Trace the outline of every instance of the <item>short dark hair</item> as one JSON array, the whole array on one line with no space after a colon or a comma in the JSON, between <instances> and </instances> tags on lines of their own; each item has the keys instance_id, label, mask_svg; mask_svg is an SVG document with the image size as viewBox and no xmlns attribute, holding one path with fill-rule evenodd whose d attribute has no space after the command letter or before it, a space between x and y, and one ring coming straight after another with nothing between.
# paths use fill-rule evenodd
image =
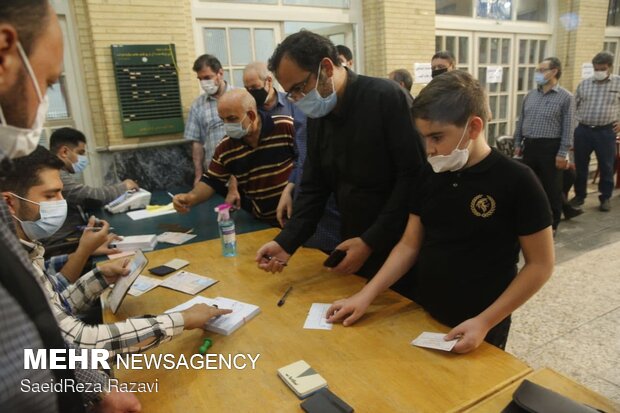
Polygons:
<instances>
[{"instance_id":1,"label":"short dark hair","mask_svg":"<svg viewBox=\"0 0 620 413\"><path fill-rule=\"evenodd\" d=\"M456 59L453 53L447 50L442 50L444 51L438 51L432 56L431 61L435 59L442 59L447 60L449 61L451 66L456 66Z\"/></svg>"},{"instance_id":2,"label":"short dark hair","mask_svg":"<svg viewBox=\"0 0 620 413\"><path fill-rule=\"evenodd\" d=\"M196 59L193 65L193 71L197 73L205 67L209 67L213 72L217 73L222 67L221 63L215 56L208 54L203 54Z\"/></svg>"},{"instance_id":3,"label":"short dark hair","mask_svg":"<svg viewBox=\"0 0 620 413\"><path fill-rule=\"evenodd\" d=\"M430 121L464 126L471 116L478 116L486 123L488 117L488 107L486 93L480 82L464 71L455 70L443 74L439 77L435 77L420 93L413 102L412 111L414 119L422 119Z\"/></svg>"},{"instance_id":4,"label":"short dark hair","mask_svg":"<svg viewBox=\"0 0 620 413\"><path fill-rule=\"evenodd\" d=\"M46 28L50 18L51 8L48 0L4 0L0 2L0 23L6 23L14 26L17 32L19 40L27 55L31 54L35 42Z\"/></svg>"},{"instance_id":5,"label":"short dark hair","mask_svg":"<svg viewBox=\"0 0 620 413\"><path fill-rule=\"evenodd\" d=\"M41 184L40 172L47 169L61 170L65 165L58 157L42 146L38 146L30 155L13 159L11 169L4 172L0 182L2 192L8 191L12 192L20 196L24 197L32 187Z\"/></svg>"},{"instance_id":6,"label":"short dark hair","mask_svg":"<svg viewBox=\"0 0 620 413\"><path fill-rule=\"evenodd\" d=\"M613 66L614 60L614 55L611 53L607 51L603 51L598 53L597 53L592 60L592 64L595 65L600 65L605 64L609 66Z\"/></svg>"},{"instance_id":7,"label":"short dark hair","mask_svg":"<svg viewBox=\"0 0 620 413\"><path fill-rule=\"evenodd\" d=\"M55 154L56 154L61 147L66 145L68 146L75 147L79 146L80 142L86 144L86 139L85 135L81 132L75 129L66 127L55 130L50 137L50 151Z\"/></svg>"},{"instance_id":8,"label":"short dark hair","mask_svg":"<svg viewBox=\"0 0 620 413\"><path fill-rule=\"evenodd\" d=\"M412 87L413 83L413 79L410 73L410 72L405 69L399 69L395 70L390 74L393 80L399 83L403 83L405 88L410 91Z\"/></svg>"},{"instance_id":9,"label":"short dark hair","mask_svg":"<svg viewBox=\"0 0 620 413\"><path fill-rule=\"evenodd\" d=\"M328 38L306 30L302 30L297 33L292 34L285 38L276 48L273 54L269 60L268 68L272 73L276 73L282 58L286 55L291 59L301 68L308 71L316 72L321 61L325 58L329 58L335 66L341 66L336 47Z\"/></svg>"},{"instance_id":10,"label":"short dark hair","mask_svg":"<svg viewBox=\"0 0 620 413\"><path fill-rule=\"evenodd\" d=\"M337 45L334 47L336 47L338 54L344 56L347 61L352 60L353 58L353 54L352 52L347 46L343 45Z\"/></svg>"},{"instance_id":11,"label":"short dark hair","mask_svg":"<svg viewBox=\"0 0 620 413\"><path fill-rule=\"evenodd\" d=\"M549 68L552 69L557 69L556 79L560 79L562 74L562 70L561 61L556 57L548 57L542 60L544 61L548 61L549 63Z\"/></svg>"}]
</instances>

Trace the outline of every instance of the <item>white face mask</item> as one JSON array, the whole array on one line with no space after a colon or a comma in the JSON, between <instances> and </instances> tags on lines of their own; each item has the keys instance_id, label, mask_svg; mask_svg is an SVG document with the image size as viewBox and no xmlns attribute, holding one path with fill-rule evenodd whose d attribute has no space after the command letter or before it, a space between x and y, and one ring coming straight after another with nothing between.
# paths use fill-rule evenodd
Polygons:
<instances>
[{"instance_id":1,"label":"white face mask","mask_svg":"<svg viewBox=\"0 0 620 413\"><path fill-rule=\"evenodd\" d=\"M605 69L605 71L594 71L594 75L593 76L595 80L600 81L604 80L608 77L608 73Z\"/></svg>"},{"instance_id":2,"label":"white face mask","mask_svg":"<svg viewBox=\"0 0 620 413\"><path fill-rule=\"evenodd\" d=\"M63 225L67 215L67 204L66 200L50 201L46 201L38 203L19 196L14 193L10 194L24 201L39 205L40 209L40 219L36 221L23 221L14 215L13 217L18 220L26 236L32 241L48 238L58 231Z\"/></svg>"},{"instance_id":3,"label":"white face mask","mask_svg":"<svg viewBox=\"0 0 620 413\"><path fill-rule=\"evenodd\" d=\"M468 120L462 135L454 150L448 155L436 155L428 158L428 161L431 165L435 173L439 173L449 171L453 172L462 169L466 164L469 158L469 152L468 148L469 146L463 149L458 149L466 134L469 124L469 120Z\"/></svg>"},{"instance_id":4,"label":"white face mask","mask_svg":"<svg viewBox=\"0 0 620 413\"><path fill-rule=\"evenodd\" d=\"M204 91L206 93L210 96L214 95L218 92L219 88L219 86L217 85L213 79L206 79L204 80L200 80L200 83L201 87Z\"/></svg>"},{"instance_id":5,"label":"white face mask","mask_svg":"<svg viewBox=\"0 0 620 413\"><path fill-rule=\"evenodd\" d=\"M26 69L34 85L39 101L39 105L34 123L30 129L11 126L7 122L1 107L0 108L0 149L10 158L15 158L28 155L35 150L39 142L48 111L49 101L47 96L43 97L38 84L36 77L25 52L18 41L17 47Z\"/></svg>"}]
</instances>

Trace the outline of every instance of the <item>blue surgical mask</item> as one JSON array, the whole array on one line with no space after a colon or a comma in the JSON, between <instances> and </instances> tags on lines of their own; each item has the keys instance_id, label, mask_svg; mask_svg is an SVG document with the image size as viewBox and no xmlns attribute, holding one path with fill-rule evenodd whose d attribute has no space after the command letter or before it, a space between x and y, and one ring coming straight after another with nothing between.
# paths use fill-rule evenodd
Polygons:
<instances>
[{"instance_id":1,"label":"blue surgical mask","mask_svg":"<svg viewBox=\"0 0 620 413\"><path fill-rule=\"evenodd\" d=\"M66 200L35 202L11 193L11 195L24 201L39 205L40 209L40 219L36 221L23 221L14 215L13 217L18 220L26 236L32 241L48 238L58 231L63 225L67 215L67 204Z\"/></svg>"},{"instance_id":2,"label":"blue surgical mask","mask_svg":"<svg viewBox=\"0 0 620 413\"><path fill-rule=\"evenodd\" d=\"M546 79L544 73L538 72L537 71L534 75L534 79L537 85L542 86L548 83L549 79Z\"/></svg>"},{"instance_id":3,"label":"blue surgical mask","mask_svg":"<svg viewBox=\"0 0 620 413\"><path fill-rule=\"evenodd\" d=\"M77 162L73 163L72 166L75 174L76 173L80 173L84 171L88 165L89 163L88 157L84 155L78 155L77 154L78 158Z\"/></svg>"},{"instance_id":4,"label":"blue surgical mask","mask_svg":"<svg viewBox=\"0 0 620 413\"><path fill-rule=\"evenodd\" d=\"M230 123L224 123L225 132L230 138L235 139L241 139L248 134L248 128L243 128L243 121L247 116L247 112L246 115L242 118L240 122Z\"/></svg>"},{"instance_id":5,"label":"blue surgical mask","mask_svg":"<svg viewBox=\"0 0 620 413\"><path fill-rule=\"evenodd\" d=\"M320 64L317 76L317 83L314 89L294 104L308 117L311 118L319 118L325 116L333 110L337 103L337 96L332 78L332 85L333 91L328 97L322 97L317 90L321 71L321 66Z\"/></svg>"}]
</instances>

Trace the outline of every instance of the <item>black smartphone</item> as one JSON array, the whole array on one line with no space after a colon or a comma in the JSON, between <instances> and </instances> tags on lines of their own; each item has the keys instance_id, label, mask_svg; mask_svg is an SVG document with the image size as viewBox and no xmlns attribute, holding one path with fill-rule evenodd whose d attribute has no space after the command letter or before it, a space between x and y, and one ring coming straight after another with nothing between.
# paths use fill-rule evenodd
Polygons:
<instances>
[{"instance_id":1,"label":"black smartphone","mask_svg":"<svg viewBox=\"0 0 620 413\"><path fill-rule=\"evenodd\" d=\"M332 268L337 266L345 257L346 256L346 252L342 250L335 249L324 262L323 265L326 267Z\"/></svg>"},{"instance_id":2,"label":"black smartphone","mask_svg":"<svg viewBox=\"0 0 620 413\"><path fill-rule=\"evenodd\" d=\"M160 266L149 269L148 270L150 273L159 276L163 276L171 273L177 270L175 268L169 267L165 265Z\"/></svg>"}]
</instances>

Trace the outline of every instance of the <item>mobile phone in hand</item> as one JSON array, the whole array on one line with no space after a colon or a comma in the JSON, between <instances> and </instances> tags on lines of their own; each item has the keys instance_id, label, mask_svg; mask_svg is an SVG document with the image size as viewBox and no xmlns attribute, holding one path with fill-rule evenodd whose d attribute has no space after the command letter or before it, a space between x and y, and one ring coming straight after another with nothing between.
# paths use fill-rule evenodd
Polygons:
<instances>
[{"instance_id":1,"label":"mobile phone in hand","mask_svg":"<svg viewBox=\"0 0 620 413\"><path fill-rule=\"evenodd\" d=\"M326 267L333 268L337 266L345 257L346 256L346 252L342 250L336 249L329 255L329 256L325 261L323 264Z\"/></svg>"}]
</instances>

